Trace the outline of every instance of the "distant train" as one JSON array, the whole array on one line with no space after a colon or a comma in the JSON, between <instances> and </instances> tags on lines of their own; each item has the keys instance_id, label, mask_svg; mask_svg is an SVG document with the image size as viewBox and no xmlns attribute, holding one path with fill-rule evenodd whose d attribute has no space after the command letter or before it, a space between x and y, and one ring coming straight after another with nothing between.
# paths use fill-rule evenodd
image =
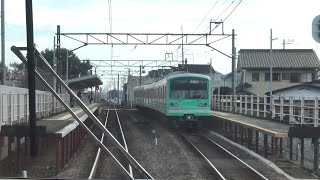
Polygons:
<instances>
[{"instance_id":1,"label":"distant train","mask_svg":"<svg viewBox=\"0 0 320 180\"><path fill-rule=\"evenodd\" d=\"M152 109L161 113L168 117L169 123L179 126L183 125L192 126L198 126L198 121L207 117L211 116L210 87L210 77L205 75L183 72L175 72L170 74L162 79L156 82L134 88L134 103L138 109Z\"/></svg>"}]
</instances>

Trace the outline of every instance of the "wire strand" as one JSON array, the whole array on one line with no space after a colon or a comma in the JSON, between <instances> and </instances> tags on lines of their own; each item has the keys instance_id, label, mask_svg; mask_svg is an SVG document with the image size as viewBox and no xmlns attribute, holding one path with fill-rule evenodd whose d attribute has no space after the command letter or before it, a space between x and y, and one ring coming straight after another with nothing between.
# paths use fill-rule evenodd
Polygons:
<instances>
[{"instance_id":1,"label":"wire strand","mask_svg":"<svg viewBox=\"0 0 320 180\"><path fill-rule=\"evenodd\" d=\"M193 32L192 33L193 35L194 33L200 26L208 16L215 7L219 1L220 0L217 0L215 3L206 15L202 20L197 26Z\"/></svg>"}]
</instances>

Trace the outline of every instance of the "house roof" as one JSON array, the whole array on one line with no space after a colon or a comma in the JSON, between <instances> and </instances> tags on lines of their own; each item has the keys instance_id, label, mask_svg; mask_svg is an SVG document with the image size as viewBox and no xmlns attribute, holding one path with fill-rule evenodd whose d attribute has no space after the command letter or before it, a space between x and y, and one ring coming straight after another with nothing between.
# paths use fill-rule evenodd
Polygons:
<instances>
[{"instance_id":1,"label":"house roof","mask_svg":"<svg viewBox=\"0 0 320 180\"><path fill-rule=\"evenodd\" d=\"M303 88L315 88L320 90L320 80L315 80L313 81L304 83L288 87L276 90L273 90L273 94L274 93L285 91L289 89L300 87ZM267 92L264 94L269 95L270 92Z\"/></svg>"},{"instance_id":2,"label":"house roof","mask_svg":"<svg viewBox=\"0 0 320 180\"><path fill-rule=\"evenodd\" d=\"M273 49L273 68L282 69L315 69L320 67L320 63L319 59L313 49ZM270 49L241 49L239 52L238 68L247 69L263 69L270 68Z\"/></svg>"},{"instance_id":3,"label":"house roof","mask_svg":"<svg viewBox=\"0 0 320 180\"><path fill-rule=\"evenodd\" d=\"M222 76L221 75L221 79L225 79L229 77L230 76L232 76L232 72L230 72L226 74ZM240 71L241 72L238 68L237 71L236 71L239 76Z\"/></svg>"}]
</instances>

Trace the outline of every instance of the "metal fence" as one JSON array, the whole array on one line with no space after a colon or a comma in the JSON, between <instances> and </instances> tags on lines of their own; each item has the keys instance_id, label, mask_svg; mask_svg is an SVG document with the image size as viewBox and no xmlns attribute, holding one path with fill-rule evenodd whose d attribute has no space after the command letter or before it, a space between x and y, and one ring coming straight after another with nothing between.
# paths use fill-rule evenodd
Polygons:
<instances>
[{"instance_id":1,"label":"metal fence","mask_svg":"<svg viewBox=\"0 0 320 180\"><path fill-rule=\"evenodd\" d=\"M29 118L29 102L28 104L29 97L27 93L8 93L0 93L0 125L4 125L7 124L11 125L15 123L28 122ZM47 118L51 115L64 111L65 109L58 100L54 98L53 94L46 92L41 93L36 93L36 115L37 119ZM70 98L69 94L62 94L61 96L66 103L70 104Z\"/></svg>"},{"instance_id":2,"label":"metal fence","mask_svg":"<svg viewBox=\"0 0 320 180\"><path fill-rule=\"evenodd\" d=\"M278 96L272 96L270 104L270 96L239 95L234 96L232 95L213 95L212 102L212 109L215 110L225 111L237 113L247 115L265 118L271 118L278 121L284 121L290 124L303 125L314 126L318 126L319 122L319 101L320 97L300 97Z\"/></svg>"}]
</instances>

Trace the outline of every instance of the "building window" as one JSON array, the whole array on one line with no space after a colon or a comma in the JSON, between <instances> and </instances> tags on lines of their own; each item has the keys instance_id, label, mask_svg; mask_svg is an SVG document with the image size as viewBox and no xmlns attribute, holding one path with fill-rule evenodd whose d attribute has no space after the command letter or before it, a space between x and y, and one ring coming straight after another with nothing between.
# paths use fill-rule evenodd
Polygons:
<instances>
[{"instance_id":1,"label":"building window","mask_svg":"<svg viewBox=\"0 0 320 180\"><path fill-rule=\"evenodd\" d=\"M252 81L259 81L259 72L252 72Z\"/></svg>"},{"instance_id":2,"label":"building window","mask_svg":"<svg viewBox=\"0 0 320 180\"><path fill-rule=\"evenodd\" d=\"M265 81L269 81L270 79L270 73L265 73Z\"/></svg>"},{"instance_id":3,"label":"building window","mask_svg":"<svg viewBox=\"0 0 320 180\"><path fill-rule=\"evenodd\" d=\"M272 73L272 81L280 81L281 79L281 73ZM270 73L265 73L265 81L269 81L270 79Z\"/></svg>"},{"instance_id":4,"label":"building window","mask_svg":"<svg viewBox=\"0 0 320 180\"><path fill-rule=\"evenodd\" d=\"M290 74L288 73L282 73L282 80L290 80Z\"/></svg>"},{"instance_id":5,"label":"building window","mask_svg":"<svg viewBox=\"0 0 320 180\"><path fill-rule=\"evenodd\" d=\"M301 76L301 74L299 73L291 73L290 76L290 82L292 83L296 83L300 82Z\"/></svg>"},{"instance_id":6,"label":"building window","mask_svg":"<svg viewBox=\"0 0 320 180\"><path fill-rule=\"evenodd\" d=\"M281 79L281 73L273 73L272 76L272 80L275 81L280 81Z\"/></svg>"},{"instance_id":7,"label":"building window","mask_svg":"<svg viewBox=\"0 0 320 180\"><path fill-rule=\"evenodd\" d=\"M302 82L308 82L312 81L312 77L311 73L303 73L302 76Z\"/></svg>"}]
</instances>

